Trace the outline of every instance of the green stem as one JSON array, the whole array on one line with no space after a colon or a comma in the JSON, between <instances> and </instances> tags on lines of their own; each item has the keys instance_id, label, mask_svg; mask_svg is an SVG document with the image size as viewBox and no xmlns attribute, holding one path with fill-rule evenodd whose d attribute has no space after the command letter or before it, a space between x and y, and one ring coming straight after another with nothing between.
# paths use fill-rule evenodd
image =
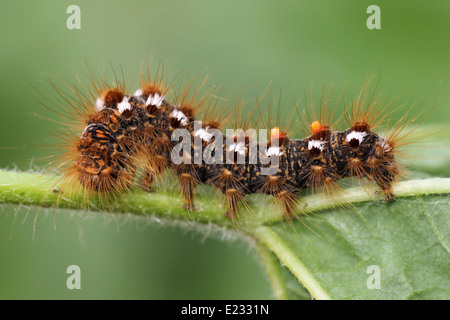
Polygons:
<instances>
[{"instance_id":1,"label":"green stem","mask_svg":"<svg viewBox=\"0 0 450 320\"><path fill-rule=\"evenodd\" d=\"M328 198L323 194L317 194L308 196L300 201L305 204L305 212L312 212L322 211L337 206L351 205L371 201L378 199L384 201L382 195L376 195L376 189L365 189L362 187L356 187L344 189L339 193L333 196L332 199ZM424 195L429 194L446 194L450 193L450 178L432 178L428 179L407 180L400 182L394 185L395 198L400 198ZM280 220L281 215L273 215L264 220L265 224L277 222Z\"/></svg>"},{"instance_id":2,"label":"green stem","mask_svg":"<svg viewBox=\"0 0 450 320\"><path fill-rule=\"evenodd\" d=\"M56 177L49 175L34 173L28 173L0 170L0 203L7 204L13 204L32 205L46 207L77 209L104 210L119 213L130 213L138 215L154 215L173 220L190 220L207 223L212 222L225 226L232 226L232 223L225 218L214 202L198 199L197 203L198 211L192 214L182 208L183 201L180 196L166 192L157 192L149 194L140 190L135 190L114 198L101 200L99 197L86 197L78 195L74 196L60 191L62 187L58 182Z\"/></svg>"},{"instance_id":3,"label":"green stem","mask_svg":"<svg viewBox=\"0 0 450 320\"><path fill-rule=\"evenodd\" d=\"M235 225L223 216L224 209L218 204L216 198L206 197L200 197L196 200L197 212L191 213L182 208L183 200L177 193L165 191L148 194L140 190L135 190L119 197L105 201L95 197L86 198L82 196L69 196L59 191L61 187L56 178L51 175L0 170L0 203L7 204L17 204L76 209L107 210L118 213L130 213L140 215L155 215L169 219L179 219L207 223L212 222L222 226L228 226L234 229L242 227L249 227L253 229L263 224L269 224L279 221L282 216L280 209L275 211L264 202L254 206L253 211L257 214L249 215ZM327 210L337 204L354 204L373 200L378 198L382 199L382 195L376 196L374 192L370 192L360 187L345 189L331 200L323 195L312 195L302 198L300 202L304 212ZM430 178L432 179L402 181L395 185L394 191L397 198L429 194L450 193L450 178Z\"/></svg>"}]
</instances>

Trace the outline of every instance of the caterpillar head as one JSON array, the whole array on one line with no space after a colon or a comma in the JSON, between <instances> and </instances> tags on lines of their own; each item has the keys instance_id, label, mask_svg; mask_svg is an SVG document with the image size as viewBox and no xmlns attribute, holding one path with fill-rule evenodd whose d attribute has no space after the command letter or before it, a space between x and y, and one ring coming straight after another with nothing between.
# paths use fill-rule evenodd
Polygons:
<instances>
[{"instance_id":1,"label":"caterpillar head","mask_svg":"<svg viewBox=\"0 0 450 320\"><path fill-rule=\"evenodd\" d=\"M373 181L379 185L385 195L385 199L391 199L393 195L391 186L393 181L395 181L399 174L399 167L395 157L394 148L393 144L386 139L371 131L369 124L362 122L357 122L349 129L343 132L344 137L342 145L345 151L347 163L346 169L349 176L356 176L361 179L365 177Z\"/></svg>"}]
</instances>

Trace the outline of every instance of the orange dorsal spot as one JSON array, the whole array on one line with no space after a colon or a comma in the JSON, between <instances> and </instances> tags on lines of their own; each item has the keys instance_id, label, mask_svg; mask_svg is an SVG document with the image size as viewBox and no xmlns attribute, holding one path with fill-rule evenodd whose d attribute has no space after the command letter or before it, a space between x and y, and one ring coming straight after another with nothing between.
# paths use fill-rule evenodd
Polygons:
<instances>
[{"instance_id":1,"label":"orange dorsal spot","mask_svg":"<svg viewBox=\"0 0 450 320\"><path fill-rule=\"evenodd\" d=\"M278 127L275 127L271 129L271 139L269 143L267 144L271 145L273 143L277 144L276 145L276 146L280 146L285 142L287 137L284 131L283 133Z\"/></svg>"},{"instance_id":2,"label":"orange dorsal spot","mask_svg":"<svg viewBox=\"0 0 450 320\"><path fill-rule=\"evenodd\" d=\"M317 121L312 122L310 126L314 134L319 132L320 131L324 129L324 128L320 123L320 122L316 120Z\"/></svg>"},{"instance_id":3,"label":"orange dorsal spot","mask_svg":"<svg viewBox=\"0 0 450 320\"><path fill-rule=\"evenodd\" d=\"M284 134L282 133L278 127L275 127L271 129L271 138L272 140L277 139L284 138Z\"/></svg>"}]
</instances>

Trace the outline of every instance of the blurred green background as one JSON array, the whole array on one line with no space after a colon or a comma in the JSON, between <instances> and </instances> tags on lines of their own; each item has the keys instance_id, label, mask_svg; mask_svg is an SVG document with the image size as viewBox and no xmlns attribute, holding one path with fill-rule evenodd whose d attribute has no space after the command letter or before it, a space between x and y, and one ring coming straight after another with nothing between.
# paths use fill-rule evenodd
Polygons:
<instances>
[{"instance_id":1,"label":"blurred green background","mask_svg":"<svg viewBox=\"0 0 450 320\"><path fill-rule=\"evenodd\" d=\"M298 96L313 83L316 87L331 80L337 91L345 87L349 94L356 93L367 75L374 74L380 77L380 86L393 94L404 94L398 103L413 103L419 101L414 112L419 112L423 105L436 105L426 122L448 125L450 98L450 1L312 1L82 1L2 1L0 13L0 101L0 168L27 170L37 158L47 154L34 146L53 142L51 132L59 125L45 119L55 116L36 101L37 95L27 81L51 98L56 93L45 83L53 79L63 79L71 83L76 82L73 70L81 70L85 58L97 65L112 63L113 67L123 68L126 78L136 85L139 71L150 59L166 61L176 73L214 73L209 84L230 89L246 86L246 99L259 96L271 80L286 93L296 92ZM230 299L263 299L272 297L269 284L254 250L244 241L224 241L220 236L205 239L204 234L126 217L111 218L106 215L58 213L54 231L54 212L30 208L2 207L0 211L0 298L45 298ZM82 274L82 290L69 291L66 287L66 267L72 264L80 265ZM366 9L372 3L381 7L381 30L368 30ZM77 4L81 10L81 30L66 29L67 6Z\"/></svg>"}]
</instances>

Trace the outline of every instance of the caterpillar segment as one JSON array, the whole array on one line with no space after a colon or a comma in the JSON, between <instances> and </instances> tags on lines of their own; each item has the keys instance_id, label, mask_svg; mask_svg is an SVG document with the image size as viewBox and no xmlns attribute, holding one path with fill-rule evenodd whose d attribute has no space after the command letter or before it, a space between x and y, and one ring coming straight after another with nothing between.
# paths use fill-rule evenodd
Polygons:
<instances>
[{"instance_id":1,"label":"caterpillar segment","mask_svg":"<svg viewBox=\"0 0 450 320\"><path fill-rule=\"evenodd\" d=\"M169 127L168 122L168 112L171 107L166 103L160 92L145 93L140 91L133 96L126 95L124 91L114 88L103 93L96 103L96 112L88 119L84 132L77 143L79 152L78 158L75 163L75 169L78 173L80 182L86 189L102 193L121 192L129 188L134 181L136 170L136 160L138 156L146 155L146 165L144 177L141 183L144 189L149 187L156 176L168 167L167 161L171 142L167 139ZM147 148L153 144L155 148Z\"/></svg>"}]
</instances>

